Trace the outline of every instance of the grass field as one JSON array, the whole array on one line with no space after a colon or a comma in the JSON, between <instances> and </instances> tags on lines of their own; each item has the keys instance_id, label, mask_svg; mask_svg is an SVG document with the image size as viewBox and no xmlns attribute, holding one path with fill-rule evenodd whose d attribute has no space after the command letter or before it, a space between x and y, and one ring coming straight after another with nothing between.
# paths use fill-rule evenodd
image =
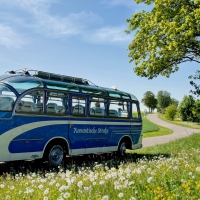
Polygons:
<instances>
[{"instance_id":1,"label":"grass field","mask_svg":"<svg viewBox=\"0 0 200 200\"><path fill-rule=\"evenodd\" d=\"M181 119L177 118L176 117L174 121L173 121L166 119L164 114L160 114L159 112L158 116L159 118L170 123L174 123L173 124L185 127L197 129L200 129L200 123L192 122L182 121Z\"/></svg>"},{"instance_id":2,"label":"grass field","mask_svg":"<svg viewBox=\"0 0 200 200\"><path fill-rule=\"evenodd\" d=\"M81 200L115 200L119 199L130 200L135 200L168 199L173 200L177 199L182 200L182 199L195 200L200 198L200 146L200 134L196 134L189 137L166 144L153 147L144 148L136 151L138 154L128 154L127 157L116 164L116 160L111 160L107 162L93 163L94 167L84 164L77 169L76 172L72 169L61 169L57 172L50 171L43 173L40 170L32 173L19 173L14 175L5 174L0 177L0 200L10 199L15 200L21 199L36 200L60 199Z\"/></svg>"},{"instance_id":3,"label":"grass field","mask_svg":"<svg viewBox=\"0 0 200 200\"><path fill-rule=\"evenodd\" d=\"M143 117L143 137L153 137L157 136L166 135L173 133L173 131L169 129L155 124L150 121L145 117Z\"/></svg>"}]
</instances>

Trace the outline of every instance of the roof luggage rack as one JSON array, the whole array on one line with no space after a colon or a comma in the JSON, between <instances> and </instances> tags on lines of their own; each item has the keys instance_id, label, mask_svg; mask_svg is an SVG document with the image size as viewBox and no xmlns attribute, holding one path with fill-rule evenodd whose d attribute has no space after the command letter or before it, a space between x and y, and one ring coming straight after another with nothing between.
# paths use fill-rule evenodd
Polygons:
<instances>
[{"instance_id":1,"label":"roof luggage rack","mask_svg":"<svg viewBox=\"0 0 200 200\"><path fill-rule=\"evenodd\" d=\"M89 81L86 79L76 77L61 75L47 72L41 71L39 71L34 69L24 68L26 69L21 69L14 71L15 70L5 72L5 73L14 74L18 74L22 75L38 77L39 78L52 80L65 82L69 83L73 83L83 85L89 85Z\"/></svg>"},{"instance_id":2,"label":"roof luggage rack","mask_svg":"<svg viewBox=\"0 0 200 200\"><path fill-rule=\"evenodd\" d=\"M40 71L36 71L36 74L34 76L45 79L60 81L64 82L73 83L84 85L89 85L88 81L86 79L75 77L68 76L62 75L46 72Z\"/></svg>"}]
</instances>

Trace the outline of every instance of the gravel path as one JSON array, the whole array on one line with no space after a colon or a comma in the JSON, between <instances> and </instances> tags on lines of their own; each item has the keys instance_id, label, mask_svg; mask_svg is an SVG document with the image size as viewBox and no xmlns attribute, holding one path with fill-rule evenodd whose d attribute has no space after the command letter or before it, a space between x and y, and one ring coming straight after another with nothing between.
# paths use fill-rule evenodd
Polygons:
<instances>
[{"instance_id":1,"label":"gravel path","mask_svg":"<svg viewBox=\"0 0 200 200\"><path fill-rule=\"evenodd\" d=\"M143 147L153 146L157 144L161 144L169 142L173 140L175 140L181 138L186 137L194 133L200 133L200 129L193 129L180 126L175 125L164 121L158 118L158 114L148 114L147 117L148 120L152 121L152 122L161 126L166 127L174 131L173 132L173 133L169 135L160 136L156 137L143 138Z\"/></svg>"}]
</instances>

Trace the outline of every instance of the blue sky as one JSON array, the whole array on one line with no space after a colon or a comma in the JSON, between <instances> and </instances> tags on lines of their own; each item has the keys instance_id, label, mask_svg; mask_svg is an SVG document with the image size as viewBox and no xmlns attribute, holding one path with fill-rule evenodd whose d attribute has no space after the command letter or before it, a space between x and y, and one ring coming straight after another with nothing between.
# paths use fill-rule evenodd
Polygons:
<instances>
[{"instance_id":1,"label":"blue sky","mask_svg":"<svg viewBox=\"0 0 200 200\"><path fill-rule=\"evenodd\" d=\"M134 37L133 33L128 35L124 32L128 26L126 19L131 17L134 13L152 8L143 4L135 4L133 0L83 0L85 1L71 0L0 0L0 73L2 74L8 70L15 70L23 68L30 68L60 74L85 78L91 81L97 85L106 87L117 86L119 90L125 91L134 94L140 101L146 91L151 91L156 95L159 90L165 90L171 93L171 97L181 101L184 95L188 95L192 88L189 83L188 76L195 73L198 68L198 64L190 62L182 64L179 71L167 78L160 76L152 80L135 76L133 71L134 63L129 63L128 51L127 50L128 45ZM146 108L141 104L141 109Z\"/></svg>"}]
</instances>

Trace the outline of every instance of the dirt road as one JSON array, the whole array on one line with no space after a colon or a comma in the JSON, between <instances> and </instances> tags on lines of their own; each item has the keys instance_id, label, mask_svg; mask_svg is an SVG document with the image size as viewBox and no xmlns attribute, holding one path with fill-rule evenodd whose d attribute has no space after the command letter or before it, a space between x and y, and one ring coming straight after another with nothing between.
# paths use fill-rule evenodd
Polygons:
<instances>
[{"instance_id":1,"label":"dirt road","mask_svg":"<svg viewBox=\"0 0 200 200\"><path fill-rule=\"evenodd\" d=\"M173 133L169 135L154 137L147 138L143 138L143 147L153 146L157 144L161 144L169 142L173 140L181 138L186 137L194 133L200 133L200 129L193 129L180 126L175 125L164 121L158 118L158 114L148 114L147 117L148 120L152 121L152 122L161 126L166 127L174 131L173 132Z\"/></svg>"}]
</instances>

